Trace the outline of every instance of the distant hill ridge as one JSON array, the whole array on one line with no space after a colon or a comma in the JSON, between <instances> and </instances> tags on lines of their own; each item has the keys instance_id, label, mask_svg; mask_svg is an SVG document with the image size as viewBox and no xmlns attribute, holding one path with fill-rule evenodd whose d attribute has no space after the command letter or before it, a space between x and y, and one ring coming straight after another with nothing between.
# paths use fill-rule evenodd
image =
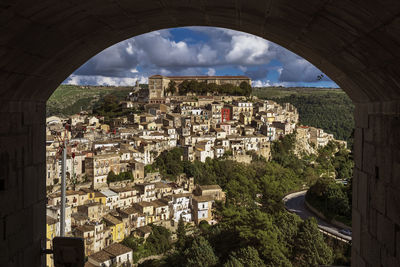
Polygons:
<instances>
[{"instance_id":1,"label":"distant hill ridge","mask_svg":"<svg viewBox=\"0 0 400 267\"><path fill-rule=\"evenodd\" d=\"M76 85L60 85L54 92L48 100L47 103L46 114L47 116L56 115L69 115L77 113L81 111L81 109L86 110L91 109L96 102L102 97L108 94L114 94L118 99L123 100L126 96L134 87L123 86L119 87L115 86L98 86Z\"/></svg>"}]
</instances>

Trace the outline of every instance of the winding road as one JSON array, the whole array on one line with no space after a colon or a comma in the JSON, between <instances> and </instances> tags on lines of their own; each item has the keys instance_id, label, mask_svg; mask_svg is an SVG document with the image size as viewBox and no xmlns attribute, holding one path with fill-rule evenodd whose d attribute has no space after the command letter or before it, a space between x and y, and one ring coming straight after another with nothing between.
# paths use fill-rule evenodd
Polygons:
<instances>
[{"instance_id":1,"label":"winding road","mask_svg":"<svg viewBox=\"0 0 400 267\"><path fill-rule=\"evenodd\" d=\"M306 207L305 202L305 197L307 190L302 191L290 194L284 197L283 201L285 206L288 211L295 213L300 216L304 220L310 217L314 217L317 219L318 227L322 231L335 237L339 239L343 239L348 242L352 240L351 237L340 233L341 228L339 228L323 220L318 217Z\"/></svg>"}]
</instances>

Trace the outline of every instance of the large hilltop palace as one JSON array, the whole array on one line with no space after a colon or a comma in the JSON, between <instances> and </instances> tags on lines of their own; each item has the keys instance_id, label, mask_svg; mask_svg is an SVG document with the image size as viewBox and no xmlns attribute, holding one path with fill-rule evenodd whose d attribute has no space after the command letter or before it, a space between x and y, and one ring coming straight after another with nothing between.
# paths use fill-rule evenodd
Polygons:
<instances>
[{"instance_id":1,"label":"large hilltop palace","mask_svg":"<svg viewBox=\"0 0 400 267\"><path fill-rule=\"evenodd\" d=\"M148 81L149 89L149 98L150 100L162 98L165 96L165 90L169 85L171 81L175 82L176 88L180 84L185 81L191 81L204 82L208 84L212 84L213 83L218 85L227 84L231 84L235 86L239 86L243 81L251 85L251 78L244 76L170 76L154 75L149 77Z\"/></svg>"}]
</instances>

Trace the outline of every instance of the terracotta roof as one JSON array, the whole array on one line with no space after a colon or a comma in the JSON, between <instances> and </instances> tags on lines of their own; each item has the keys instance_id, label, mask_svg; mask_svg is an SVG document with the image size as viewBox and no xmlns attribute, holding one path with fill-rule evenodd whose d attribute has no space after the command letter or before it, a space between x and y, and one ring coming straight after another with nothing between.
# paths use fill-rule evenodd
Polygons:
<instances>
[{"instance_id":1,"label":"terracotta roof","mask_svg":"<svg viewBox=\"0 0 400 267\"><path fill-rule=\"evenodd\" d=\"M152 232L152 228L150 226L146 225L147 226L144 226L136 228L136 232L137 231L141 232L145 234L147 233L151 233Z\"/></svg>"},{"instance_id":2,"label":"terracotta roof","mask_svg":"<svg viewBox=\"0 0 400 267\"><path fill-rule=\"evenodd\" d=\"M100 192L96 192L98 191L94 192L95 195L93 196L98 197L107 197L105 195Z\"/></svg>"},{"instance_id":3,"label":"terracotta roof","mask_svg":"<svg viewBox=\"0 0 400 267\"><path fill-rule=\"evenodd\" d=\"M136 191L136 189L131 187L124 187L120 188L111 188L109 189L117 193L127 192Z\"/></svg>"},{"instance_id":4,"label":"terracotta roof","mask_svg":"<svg viewBox=\"0 0 400 267\"><path fill-rule=\"evenodd\" d=\"M140 211L133 207L129 207L129 208L122 209L121 208L120 213L129 214L133 214L140 213Z\"/></svg>"},{"instance_id":5,"label":"terracotta roof","mask_svg":"<svg viewBox=\"0 0 400 267\"><path fill-rule=\"evenodd\" d=\"M91 258L98 262L102 263L110 260L115 257L109 253L106 252L102 250L89 256Z\"/></svg>"},{"instance_id":6,"label":"terracotta roof","mask_svg":"<svg viewBox=\"0 0 400 267\"><path fill-rule=\"evenodd\" d=\"M165 202L159 199L152 201L154 207L159 207L168 206L168 203Z\"/></svg>"},{"instance_id":7,"label":"terracotta roof","mask_svg":"<svg viewBox=\"0 0 400 267\"><path fill-rule=\"evenodd\" d=\"M155 184L155 188L170 188L171 186L169 184L162 182L156 182Z\"/></svg>"},{"instance_id":8,"label":"terracotta roof","mask_svg":"<svg viewBox=\"0 0 400 267\"><path fill-rule=\"evenodd\" d=\"M76 221L85 221L89 220L89 217L81 213L74 213L70 216Z\"/></svg>"},{"instance_id":9,"label":"terracotta roof","mask_svg":"<svg viewBox=\"0 0 400 267\"><path fill-rule=\"evenodd\" d=\"M91 189L87 188L82 188L78 190L81 191L82 191L86 193L93 193L95 192Z\"/></svg>"},{"instance_id":10,"label":"terracotta roof","mask_svg":"<svg viewBox=\"0 0 400 267\"><path fill-rule=\"evenodd\" d=\"M193 200L195 200L197 202L206 202L214 200L212 196L193 196Z\"/></svg>"},{"instance_id":11,"label":"terracotta roof","mask_svg":"<svg viewBox=\"0 0 400 267\"><path fill-rule=\"evenodd\" d=\"M111 224L116 225L122 223L122 221L113 216L109 215L105 215L103 218L105 221Z\"/></svg>"},{"instance_id":12,"label":"terracotta roof","mask_svg":"<svg viewBox=\"0 0 400 267\"><path fill-rule=\"evenodd\" d=\"M109 246L103 249L104 251L113 255L113 256L117 256L130 252L132 252L132 249L123 245L119 243L114 243Z\"/></svg>"},{"instance_id":13,"label":"terracotta roof","mask_svg":"<svg viewBox=\"0 0 400 267\"><path fill-rule=\"evenodd\" d=\"M134 203L140 206L141 207L152 207L153 205L153 203L145 201L141 201L143 202Z\"/></svg>"},{"instance_id":14,"label":"terracotta roof","mask_svg":"<svg viewBox=\"0 0 400 267\"><path fill-rule=\"evenodd\" d=\"M178 194L174 194L170 196L174 198L189 197L193 195L190 193L180 193Z\"/></svg>"},{"instance_id":15,"label":"terracotta roof","mask_svg":"<svg viewBox=\"0 0 400 267\"><path fill-rule=\"evenodd\" d=\"M220 186L218 185L201 185L199 186L201 190L222 190Z\"/></svg>"},{"instance_id":16,"label":"terracotta roof","mask_svg":"<svg viewBox=\"0 0 400 267\"><path fill-rule=\"evenodd\" d=\"M94 231L95 228L94 225L81 225L83 226L79 226L75 228L77 230L83 233L84 232Z\"/></svg>"},{"instance_id":17,"label":"terracotta roof","mask_svg":"<svg viewBox=\"0 0 400 267\"><path fill-rule=\"evenodd\" d=\"M67 190L66 192L66 196L77 195L79 195L79 191ZM57 192L52 194L49 196L53 198L56 197L61 197L61 192Z\"/></svg>"},{"instance_id":18,"label":"terracotta roof","mask_svg":"<svg viewBox=\"0 0 400 267\"><path fill-rule=\"evenodd\" d=\"M48 225L52 225L57 223L57 220L49 216L46 216L46 224Z\"/></svg>"}]
</instances>

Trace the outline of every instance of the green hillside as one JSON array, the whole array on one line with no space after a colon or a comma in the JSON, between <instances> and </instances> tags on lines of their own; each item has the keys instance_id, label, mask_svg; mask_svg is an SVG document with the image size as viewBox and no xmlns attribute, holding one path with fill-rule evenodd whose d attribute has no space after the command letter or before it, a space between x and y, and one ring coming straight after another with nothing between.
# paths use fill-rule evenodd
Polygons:
<instances>
[{"instance_id":1,"label":"green hillside","mask_svg":"<svg viewBox=\"0 0 400 267\"><path fill-rule=\"evenodd\" d=\"M265 99L280 98L292 95L292 94L300 96L306 96L317 95L322 96L331 93L342 95L346 93L342 89L336 88L329 88L307 87L254 87L252 93L256 96L260 98Z\"/></svg>"},{"instance_id":2,"label":"green hillside","mask_svg":"<svg viewBox=\"0 0 400 267\"><path fill-rule=\"evenodd\" d=\"M114 95L120 100L124 99L132 89L132 87L124 87L102 86L87 86L65 85L60 85L56 90L51 96L47 102L47 106L46 113L47 116L56 115L69 115L77 113L82 110L89 110L93 107L94 103L103 97L108 94Z\"/></svg>"},{"instance_id":3,"label":"green hillside","mask_svg":"<svg viewBox=\"0 0 400 267\"><path fill-rule=\"evenodd\" d=\"M253 88L253 94L263 99L271 99L281 104L286 102L292 104L298 109L300 122L301 124L324 129L326 132L334 134L335 138L348 141L351 148L352 144L352 134L354 127L354 106L351 100L345 92L341 89L319 88L294 88L272 87L268 87L264 88Z\"/></svg>"}]
</instances>

